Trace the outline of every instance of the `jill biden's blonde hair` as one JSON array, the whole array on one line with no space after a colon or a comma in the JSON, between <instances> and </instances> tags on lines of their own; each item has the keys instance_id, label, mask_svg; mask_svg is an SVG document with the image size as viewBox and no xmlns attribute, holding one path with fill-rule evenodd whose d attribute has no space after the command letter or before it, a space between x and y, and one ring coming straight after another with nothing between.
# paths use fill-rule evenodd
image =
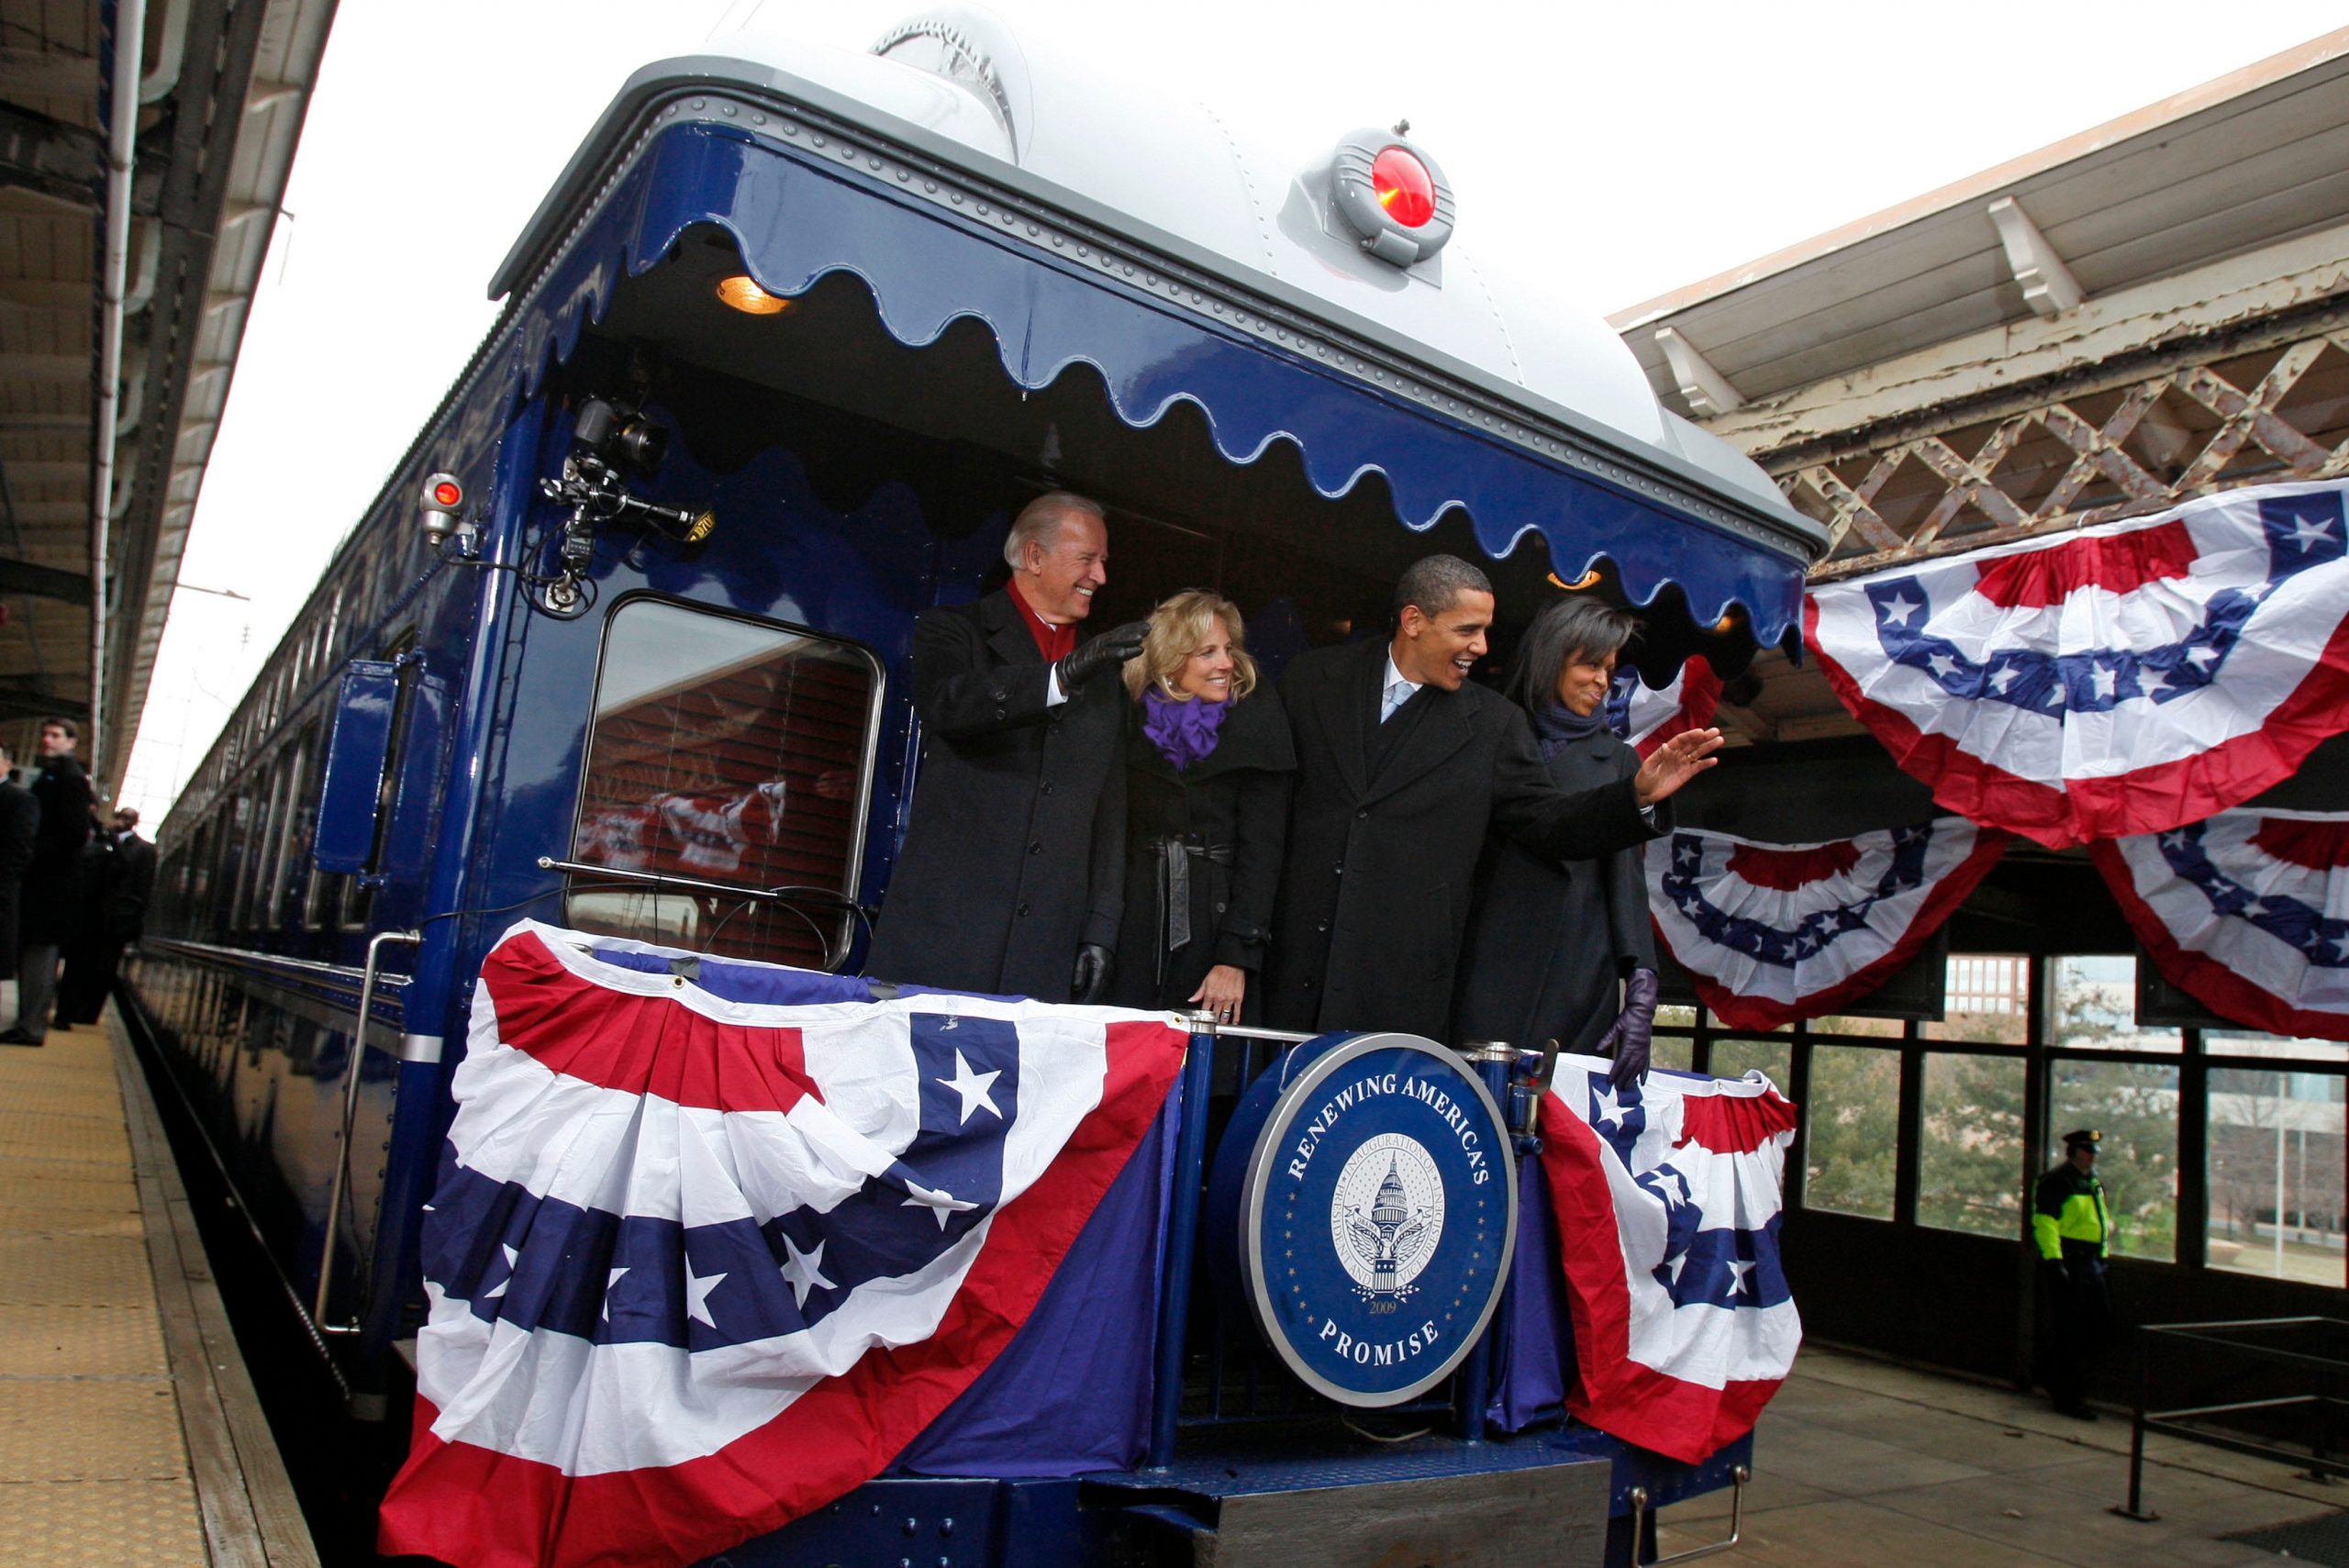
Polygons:
<instances>
[{"instance_id":1,"label":"jill biden's blonde hair","mask_svg":"<svg viewBox=\"0 0 2349 1568\"><path fill-rule=\"evenodd\" d=\"M1253 690L1258 679L1256 665L1244 648L1244 627L1236 606L1211 592L1188 589L1167 598L1153 609L1141 655L1126 663L1123 673L1128 691L1136 702L1151 688L1175 701L1192 701L1193 694L1179 691L1172 682L1190 655L1208 639L1213 621L1221 617L1227 629L1234 665L1230 700L1236 703Z\"/></svg>"}]
</instances>

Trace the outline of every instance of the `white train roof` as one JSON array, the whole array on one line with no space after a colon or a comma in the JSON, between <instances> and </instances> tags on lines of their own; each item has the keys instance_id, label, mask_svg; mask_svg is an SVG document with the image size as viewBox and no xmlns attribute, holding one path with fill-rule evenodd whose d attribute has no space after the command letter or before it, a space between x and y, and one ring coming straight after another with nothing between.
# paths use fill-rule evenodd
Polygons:
<instances>
[{"instance_id":1,"label":"white train roof","mask_svg":"<svg viewBox=\"0 0 2349 1568\"><path fill-rule=\"evenodd\" d=\"M1406 269L1372 256L1331 208L1330 154L1348 127L1333 127L1328 144L1269 152L1224 115L1039 38L1023 37L984 10L951 8L920 13L888 32L874 52L859 54L768 32L745 32L713 41L709 53L654 63L637 72L492 281L493 298L518 287L550 253L596 165L644 102L682 83L741 84L850 114L863 127L905 134L977 172L1047 188L1062 206L1138 239L1167 241L1233 279L1275 290L1420 361L1460 370L1542 417L1601 427L1617 442L1772 527L1791 552L1816 554L1825 544L1820 527L1790 507L1765 473L1739 451L1663 407L1635 358L1600 317L1557 309L1555 281L1474 254L1473 235Z\"/></svg>"}]
</instances>

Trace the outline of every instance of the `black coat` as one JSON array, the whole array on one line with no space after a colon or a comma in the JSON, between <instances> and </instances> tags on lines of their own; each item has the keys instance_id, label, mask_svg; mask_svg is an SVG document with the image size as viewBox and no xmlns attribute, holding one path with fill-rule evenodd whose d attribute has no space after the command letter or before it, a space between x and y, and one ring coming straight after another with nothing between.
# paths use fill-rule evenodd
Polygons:
<instances>
[{"instance_id":1,"label":"black coat","mask_svg":"<svg viewBox=\"0 0 2349 1568\"><path fill-rule=\"evenodd\" d=\"M930 610L917 622L910 657L913 703L922 724L921 757L909 824L872 949L870 974L941 987L1066 1001L1079 943L1114 946L1121 910L1125 797L1122 744L1126 692L1113 674L1087 683L1062 705L1047 706L1049 667L1005 588L971 605Z\"/></svg>"},{"instance_id":2,"label":"black coat","mask_svg":"<svg viewBox=\"0 0 2349 1568\"><path fill-rule=\"evenodd\" d=\"M1569 1051L1589 1054L1620 1009L1620 981L1631 967L1656 968L1642 851L1631 847L1595 860L1556 861L1538 857L1498 835L1491 835L1479 873L1477 900L1462 957L1453 1025L1463 1040L1500 1040L1531 1050L1554 1038ZM1603 728L1586 740L1568 743L1547 762L1548 775L1560 788L1574 792L1631 778L1640 767L1634 750Z\"/></svg>"},{"instance_id":3,"label":"black coat","mask_svg":"<svg viewBox=\"0 0 2349 1568\"><path fill-rule=\"evenodd\" d=\"M157 852L154 845L132 833L123 835L113 846L111 870L100 911L100 927L106 939L127 942L136 940L143 934L144 920L151 897L156 873Z\"/></svg>"},{"instance_id":4,"label":"black coat","mask_svg":"<svg viewBox=\"0 0 2349 1568\"><path fill-rule=\"evenodd\" d=\"M40 816L40 805L31 792L0 775L0 980L17 976L17 959L22 879L34 855Z\"/></svg>"},{"instance_id":5,"label":"black coat","mask_svg":"<svg viewBox=\"0 0 2349 1568\"><path fill-rule=\"evenodd\" d=\"M1214 751L1179 772L1141 731L1139 710L1129 714L1125 908L1108 1003L1144 1008L1186 1008L1211 966L1228 963L1255 974L1264 964L1281 862L1295 757L1286 715L1273 690L1259 687L1227 714ZM1169 839L1206 850L1207 854L1182 853L1190 934L1183 949L1168 951ZM1259 988L1251 985L1243 1014L1261 1012Z\"/></svg>"},{"instance_id":6,"label":"black coat","mask_svg":"<svg viewBox=\"0 0 2349 1568\"><path fill-rule=\"evenodd\" d=\"M66 755L43 762L28 788L39 802L40 817L34 854L22 881L18 937L22 944L61 946L73 936L79 911L81 851L94 830L89 812L92 795L88 776L77 760Z\"/></svg>"},{"instance_id":7,"label":"black coat","mask_svg":"<svg viewBox=\"0 0 2349 1568\"><path fill-rule=\"evenodd\" d=\"M1387 648L1368 642L1302 654L1291 663L1282 683L1299 763L1266 1013L1275 1027L1297 1029L1383 1029L1447 1040L1456 964L1467 922L1475 871L1488 827L1557 859L1586 858L1637 844L1669 824L1661 807L1653 828L1642 818L1629 781L1571 795L1552 785L1522 711L1497 694L1472 684L1453 692L1425 686L1383 726L1376 721Z\"/></svg>"}]
</instances>

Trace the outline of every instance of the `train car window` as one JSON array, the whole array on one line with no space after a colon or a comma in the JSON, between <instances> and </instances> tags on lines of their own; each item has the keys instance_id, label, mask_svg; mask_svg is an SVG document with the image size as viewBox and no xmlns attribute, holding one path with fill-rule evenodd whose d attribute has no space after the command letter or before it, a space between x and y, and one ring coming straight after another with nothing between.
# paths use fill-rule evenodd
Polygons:
<instances>
[{"instance_id":1,"label":"train car window","mask_svg":"<svg viewBox=\"0 0 2349 1568\"><path fill-rule=\"evenodd\" d=\"M234 890L244 860L252 808L250 791L239 791L228 804L223 817L213 884L216 889ZM207 912L213 936L226 935L233 911L230 900L211 906Z\"/></svg>"},{"instance_id":2,"label":"train car window","mask_svg":"<svg viewBox=\"0 0 2349 1568\"><path fill-rule=\"evenodd\" d=\"M796 886L852 895L858 867L867 775L877 727L880 669L870 652L845 641L644 598L618 606L607 628L572 858L580 862L751 890ZM850 933L839 915L811 902L796 906L691 888L597 885L583 875L567 893L567 920L575 927L760 960L819 966L841 951Z\"/></svg>"},{"instance_id":3,"label":"train car window","mask_svg":"<svg viewBox=\"0 0 2349 1568\"><path fill-rule=\"evenodd\" d=\"M236 908L236 924L240 929L267 924L268 891L274 875L275 852L288 805L286 798L291 755L282 751L269 774L265 794L257 795L257 801L264 803L256 813L251 851L241 871Z\"/></svg>"},{"instance_id":4,"label":"train car window","mask_svg":"<svg viewBox=\"0 0 2349 1568\"><path fill-rule=\"evenodd\" d=\"M319 871L315 866L310 869L308 884L302 910L301 922L305 929L317 929L328 928L337 918L341 902L341 874Z\"/></svg>"},{"instance_id":5,"label":"train car window","mask_svg":"<svg viewBox=\"0 0 2349 1568\"><path fill-rule=\"evenodd\" d=\"M262 923L273 929L284 924L290 915L286 906L297 877L307 862L315 825L316 803L310 795L315 783L311 775L316 749L317 728L306 728L294 748L284 824L273 861L274 869L262 912Z\"/></svg>"}]
</instances>

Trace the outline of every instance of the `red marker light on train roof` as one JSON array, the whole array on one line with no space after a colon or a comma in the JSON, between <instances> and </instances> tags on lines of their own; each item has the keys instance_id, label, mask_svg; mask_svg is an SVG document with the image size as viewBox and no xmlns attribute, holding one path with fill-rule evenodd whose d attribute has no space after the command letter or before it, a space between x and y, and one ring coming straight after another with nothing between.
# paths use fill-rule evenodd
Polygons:
<instances>
[{"instance_id":1,"label":"red marker light on train roof","mask_svg":"<svg viewBox=\"0 0 2349 1568\"><path fill-rule=\"evenodd\" d=\"M1373 188L1379 203L1392 219L1408 228L1418 228L1427 224L1436 212L1435 183L1428 168L1419 158L1403 147L1390 145L1379 152L1373 161L1371 172Z\"/></svg>"},{"instance_id":2,"label":"red marker light on train roof","mask_svg":"<svg viewBox=\"0 0 2349 1568\"><path fill-rule=\"evenodd\" d=\"M431 492L431 499L437 506L447 508L455 508L462 503L462 488L453 480L443 478L433 484Z\"/></svg>"}]
</instances>

